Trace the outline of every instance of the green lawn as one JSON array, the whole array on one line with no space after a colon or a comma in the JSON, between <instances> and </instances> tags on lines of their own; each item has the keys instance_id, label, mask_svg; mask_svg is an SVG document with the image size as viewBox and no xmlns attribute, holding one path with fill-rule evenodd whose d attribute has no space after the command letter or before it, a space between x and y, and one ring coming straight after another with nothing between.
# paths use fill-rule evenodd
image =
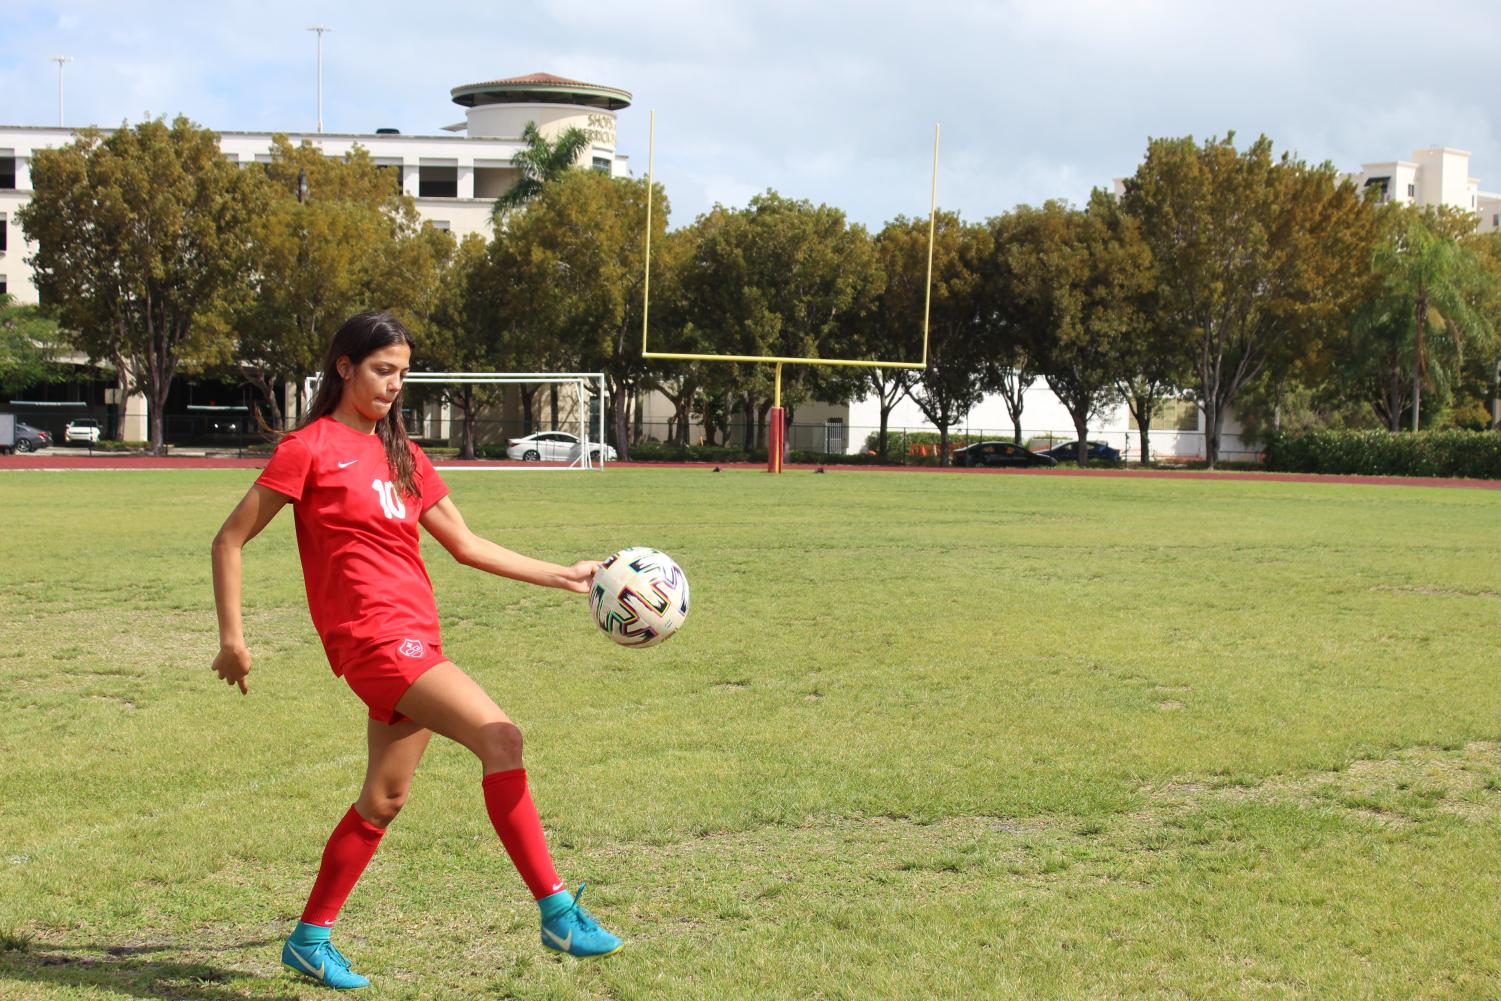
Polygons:
<instances>
[{"instance_id":1,"label":"green lawn","mask_svg":"<svg viewBox=\"0 0 1501 1001\"><path fill-rule=\"evenodd\" d=\"M344 912L336 939L383 998L1492 998L1501 994L1501 589L1496 579L1501 492L1227 481L833 471L828 475L615 468L603 474L450 473L454 494L472 526L509 547L565 561L644 543L671 552L691 576L695 606L681 635L651 651L617 649L593 629L583 598L486 578L427 546L449 651L525 729L534 794L565 878L589 881L593 911L628 940L619 956L584 964L541 951L531 902L487 824L473 759L440 740L428 752L409 803ZM309 998L327 995L279 969L279 942L299 913L327 833L354 797L363 771L364 708L329 671L308 621L289 511L246 550L247 637L257 661L247 699L216 682L208 541L253 472L0 473L0 934L0 998Z\"/></svg>"}]
</instances>

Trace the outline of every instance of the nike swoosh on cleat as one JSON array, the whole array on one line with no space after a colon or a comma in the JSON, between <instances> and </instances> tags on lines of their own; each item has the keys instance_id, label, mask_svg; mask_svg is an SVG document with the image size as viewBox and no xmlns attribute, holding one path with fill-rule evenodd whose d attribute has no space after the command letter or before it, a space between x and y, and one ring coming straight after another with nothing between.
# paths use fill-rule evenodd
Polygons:
<instances>
[{"instance_id":1,"label":"nike swoosh on cleat","mask_svg":"<svg viewBox=\"0 0 1501 1001\"><path fill-rule=\"evenodd\" d=\"M322 963L319 967L313 968L295 949L290 951L293 957L307 972L316 977L321 981L324 977L326 963Z\"/></svg>"},{"instance_id":2,"label":"nike swoosh on cleat","mask_svg":"<svg viewBox=\"0 0 1501 1001\"><path fill-rule=\"evenodd\" d=\"M356 463L360 460L357 459L355 460L351 460L347 462L338 462L338 468L343 469Z\"/></svg>"},{"instance_id":3,"label":"nike swoosh on cleat","mask_svg":"<svg viewBox=\"0 0 1501 1001\"><path fill-rule=\"evenodd\" d=\"M556 947L562 951L568 951L571 947L573 936L573 930L571 929L566 939L558 937L548 929L544 927L542 930L543 934L553 942Z\"/></svg>"}]
</instances>

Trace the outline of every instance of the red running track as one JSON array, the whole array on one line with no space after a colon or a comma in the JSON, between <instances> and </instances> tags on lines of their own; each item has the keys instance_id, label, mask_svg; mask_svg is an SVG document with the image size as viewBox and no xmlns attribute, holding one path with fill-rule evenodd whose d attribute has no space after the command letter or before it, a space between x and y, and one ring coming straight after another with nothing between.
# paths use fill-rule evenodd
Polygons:
<instances>
[{"instance_id":1,"label":"red running track","mask_svg":"<svg viewBox=\"0 0 1501 1001\"><path fill-rule=\"evenodd\" d=\"M1156 469L1065 469L1027 470L990 468L980 469L925 466L832 465L823 467L828 473L881 472L909 472L954 475L981 475L1228 480L1297 483L1440 487L1501 490L1501 480L1217 471L1187 471ZM158 457L137 455L26 455L0 456L0 471L21 470L92 470L137 471L204 469L260 469L266 464L266 457L218 458L183 456ZM445 458L438 460L440 466L478 469L519 467L534 468L531 464L481 460L466 462ZM612 469L650 468L675 468L712 469L713 463L632 463L613 464ZM720 464L735 470L764 470L764 464ZM789 475L815 470L813 465L788 465L784 468Z\"/></svg>"}]
</instances>

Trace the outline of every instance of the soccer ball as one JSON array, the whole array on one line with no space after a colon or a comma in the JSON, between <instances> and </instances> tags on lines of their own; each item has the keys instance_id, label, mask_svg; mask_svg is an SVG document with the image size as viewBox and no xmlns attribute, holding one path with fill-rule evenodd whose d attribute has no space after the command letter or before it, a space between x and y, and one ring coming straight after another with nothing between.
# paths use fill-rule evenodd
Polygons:
<instances>
[{"instance_id":1,"label":"soccer ball","mask_svg":"<svg viewBox=\"0 0 1501 1001\"><path fill-rule=\"evenodd\" d=\"M594 576L590 596L590 608L596 623L616 644L644 647L657 644L671 636L684 622L690 606L689 584L681 568L666 554L648 547L631 547L620 551L606 559Z\"/></svg>"}]
</instances>

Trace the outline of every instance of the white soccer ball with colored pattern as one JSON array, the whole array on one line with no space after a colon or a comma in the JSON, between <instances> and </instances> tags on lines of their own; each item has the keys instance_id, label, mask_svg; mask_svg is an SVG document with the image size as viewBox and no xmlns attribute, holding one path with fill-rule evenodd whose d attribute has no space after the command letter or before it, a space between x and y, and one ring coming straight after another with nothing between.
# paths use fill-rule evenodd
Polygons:
<instances>
[{"instance_id":1,"label":"white soccer ball with colored pattern","mask_svg":"<svg viewBox=\"0 0 1501 1001\"><path fill-rule=\"evenodd\" d=\"M689 585L686 576L677 563L664 553L648 547L631 547L620 551L606 559L594 576L590 594L590 606L595 622L611 640L621 645L641 647L652 646L668 638L683 624L690 607Z\"/></svg>"}]
</instances>

